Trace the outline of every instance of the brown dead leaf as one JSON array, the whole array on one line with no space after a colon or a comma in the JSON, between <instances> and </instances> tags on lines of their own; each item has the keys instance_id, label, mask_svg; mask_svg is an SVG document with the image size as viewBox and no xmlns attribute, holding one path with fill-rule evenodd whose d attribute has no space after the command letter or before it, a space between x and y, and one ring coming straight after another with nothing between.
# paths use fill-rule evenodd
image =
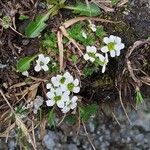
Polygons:
<instances>
[{"instance_id":1,"label":"brown dead leaf","mask_svg":"<svg viewBox=\"0 0 150 150\"><path fill-rule=\"evenodd\" d=\"M74 18L69 20L64 23L63 24L64 27L67 28L80 21L89 20L97 21L98 22L111 23L119 23L121 22L110 21L112 20L103 19L96 17L76 17L78 18Z\"/></svg>"},{"instance_id":2,"label":"brown dead leaf","mask_svg":"<svg viewBox=\"0 0 150 150\"><path fill-rule=\"evenodd\" d=\"M113 7L111 1L112 0L92 0L92 2L96 4L102 9L106 12L114 12L114 8L111 7Z\"/></svg>"},{"instance_id":3,"label":"brown dead leaf","mask_svg":"<svg viewBox=\"0 0 150 150\"><path fill-rule=\"evenodd\" d=\"M39 88L40 83L35 83L37 84L34 84L30 87L29 88L28 96L27 100L30 101L34 100L37 94L38 86Z\"/></svg>"},{"instance_id":4,"label":"brown dead leaf","mask_svg":"<svg viewBox=\"0 0 150 150\"><path fill-rule=\"evenodd\" d=\"M10 109L12 114L15 116L15 120L18 127L21 128L22 131L28 140L31 144L33 146L34 150L36 150L36 148L34 144L32 139L31 138L28 130L22 120L15 112L13 108L4 94L2 90L0 90L0 93L8 105Z\"/></svg>"},{"instance_id":5,"label":"brown dead leaf","mask_svg":"<svg viewBox=\"0 0 150 150\"><path fill-rule=\"evenodd\" d=\"M121 7L127 3L128 3L128 0L120 0L118 4L117 3L117 7Z\"/></svg>"},{"instance_id":6,"label":"brown dead leaf","mask_svg":"<svg viewBox=\"0 0 150 150\"><path fill-rule=\"evenodd\" d=\"M30 142L32 146L33 146L34 150L36 150L36 147L31 137L27 128L20 117L19 116L15 114L16 123L19 128L21 128L22 131L28 140L29 144Z\"/></svg>"},{"instance_id":7,"label":"brown dead leaf","mask_svg":"<svg viewBox=\"0 0 150 150\"><path fill-rule=\"evenodd\" d=\"M60 68L60 72L64 71L63 70L63 49L64 51L63 46L63 39L62 41L63 36L61 32L59 30L57 33L58 46L59 50L59 58Z\"/></svg>"},{"instance_id":8,"label":"brown dead leaf","mask_svg":"<svg viewBox=\"0 0 150 150\"><path fill-rule=\"evenodd\" d=\"M79 47L77 42L72 38L71 38L64 27L65 26L60 26L62 27L59 27L63 35L67 38L68 38L69 41L79 50L80 56L84 54L83 53L81 49Z\"/></svg>"}]
</instances>

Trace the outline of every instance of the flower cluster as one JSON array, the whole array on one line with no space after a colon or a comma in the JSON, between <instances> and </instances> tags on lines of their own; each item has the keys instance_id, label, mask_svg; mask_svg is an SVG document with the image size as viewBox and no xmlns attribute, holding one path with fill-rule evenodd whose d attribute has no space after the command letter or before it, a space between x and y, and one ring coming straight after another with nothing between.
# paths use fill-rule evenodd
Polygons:
<instances>
[{"instance_id":1,"label":"flower cluster","mask_svg":"<svg viewBox=\"0 0 150 150\"><path fill-rule=\"evenodd\" d=\"M97 48L94 46L87 46L86 49L86 54L83 56L86 61L88 60L92 62L92 63L96 61L97 59L99 61L101 66L102 66L102 73L104 73L106 69L106 66L108 62L108 57L107 52L104 57L102 54L101 54L97 52Z\"/></svg>"},{"instance_id":2,"label":"flower cluster","mask_svg":"<svg viewBox=\"0 0 150 150\"><path fill-rule=\"evenodd\" d=\"M106 65L107 65L109 60L108 59L108 55L107 53L109 52L111 57L119 56L120 55L120 51L126 46L121 42L121 38L113 35L110 35L110 37L104 37L103 41L106 45L101 48L101 52L102 52L106 55L104 56L101 54L97 52L97 48L94 46L87 46L86 48L86 52L83 57L86 61L88 60L93 63L95 63L97 59L98 58L100 62L100 64L102 67L102 73L104 73L106 69Z\"/></svg>"},{"instance_id":3,"label":"flower cluster","mask_svg":"<svg viewBox=\"0 0 150 150\"><path fill-rule=\"evenodd\" d=\"M54 106L55 104L61 109L63 113L67 113L71 108L72 110L76 108L77 104L77 100L78 100L77 96L71 96L73 92L74 93L78 93L80 90L79 84L79 80L78 79L74 79L72 75L68 72L66 72L62 75L57 75L51 78L51 83L48 83L46 87L46 88L50 90L47 93L48 100L46 102L47 106Z\"/></svg>"}]
</instances>

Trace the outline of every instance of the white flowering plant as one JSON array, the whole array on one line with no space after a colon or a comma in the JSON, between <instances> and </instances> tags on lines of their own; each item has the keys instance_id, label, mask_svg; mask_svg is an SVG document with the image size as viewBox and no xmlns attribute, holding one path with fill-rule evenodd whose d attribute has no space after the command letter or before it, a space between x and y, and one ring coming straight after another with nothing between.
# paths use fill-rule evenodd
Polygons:
<instances>
[{"instance_id":1,"label":"white flowering plant","mask_svg":"<svg viewBox=\"0 0 150 150\"><path fill-rule=\"evenodd\" d=\"M110 15L111 11L118 11L112 6L116 5L115 8L122 6L118 0L108 0L108 6L106 2L86 1L79 0L75 2L64 0L48 0L40 5L39 2L31 1L30 5L37 5L41 14L32 16L28 10L23 14L18 14L22 12L21 2L19 6L20 11L15 15L5 17L7 11L3 11L0 19L1 31L0 37L4 37L0 41L0 45L2 49L2 59L1 63L7 63L6 68L0 65L2 82L4 76L4 83L2 83L0 91L2 104L1 108L7 110L1 116L1 121L3 121L13 128L14 125L20 127L21 131L29 139L35 150L36 144L33 129L38 126L43 127L40 133L44 133L45 126L55 126L59 127L62 122L72 122L77 127L82 123L86 133L86 127L83 123L96 114L98 108L103 109L108 100L113 102L113 98L117 98L123 99L129 91L131 95L136 95L136 103L142 103L143 99L139 86L143 85L138 80L144 83L147 78L146 73L140 68L144 65L144 69L149 68L144 64L147 64L147 51L150 44L146 41L139 41L132 46L127 52L125 59L121 55L126 53L125 48L124 39L127 39L125 31L129 27L123 22L115 22L121 18ZM137 55L131 55L134 49L143 49L141 57L137 59L135 63L131 60ZM25 17L29 23L24 30L19 27ZM11 121L7 120L6 114L10 114L14 117ZM60 9L70 9L69 13L61 13ZM130 86L136 87L136 93L131 93ZM10 65L17 61L16 68ZM2 5L2 10L8 8ZM52 17L59 13L59 17ZM100 9L105 9L102 14ZM110 11L110 13L105 14L105 11ZM75 15L69 15L72 11ZM104 4L105 7L98 8ZM101 102L106 102L105 104L101 105ZM118 35L123 35L123 39ZM117 94L117 90L122 93ZM71 16L75 17L68 20ZM8 36L4 34L10 33ZM112 116L115 117L115 112ZM141 78L138 77L139 73ZM8 4L11 6L11 2ZM9 107L6 107L7 103ZM7 52L5 53L5 48ZM19 17L20 21L18 22Z\"/></svg>"},{"instance_id":2,"label":"white flowering plant","mask_svg":"<svg viewBox=\"0 0 150 150\"><path fill-rule=\"evenodd\" d=\"M33 65L34 70L33 71L37 74L41 72L48 78L44 79L39 79L45 82L46 82L46 86L47 92L45 93L46 99L45 104L43 99L37 97L31 104L29 107L33 109L34 114L36 114L42 105L46 104L49 109L48 119L54 126L54 117L56 112L53 110L60 110L62 114L72 114L76 113L76 115L80 115L81 118L86 120L90 116L95 113L98 105L93 104L90 106L82 106L81 99L79 95L81 88L81 84L80 80L82 75L85 77L92 74L95 71L101 70L101 73L106 73L108 63L110 62L109 57L119 56L121 52L125 46L122 42L120 37L113 35L107 36L106 32L104 31L103 26L96 26L93 21L88 20L87 22L78 23L67 29L66 32L68 32L68 36L72 38L73 44L76 42L78 43L74 44L80 46L75 48L80 49L81 46L82 55L76 52L76 49L70 45L70 40L66 40L59 42L55 33L46 34L42 42L42 48L48 52L39 53L32 56L28 56L20 60L17 65L17 70L30 79L30 74L29 70L32 62L34 61ZM58 51L58 49L60 46L60 43L64 44L65 46L63 53L63 59L60 55L59 59L62 63L62 58L64 64L61 64L65 69L58 74L57 60L58 62L58 54L61 54L62 49ZM76 75L78 78L73 77L73 76L70 72ZM51 77L50 81L48 81L50 75ZM57 48L57 43L59 45Z\"/></svg>"}]
</instances>

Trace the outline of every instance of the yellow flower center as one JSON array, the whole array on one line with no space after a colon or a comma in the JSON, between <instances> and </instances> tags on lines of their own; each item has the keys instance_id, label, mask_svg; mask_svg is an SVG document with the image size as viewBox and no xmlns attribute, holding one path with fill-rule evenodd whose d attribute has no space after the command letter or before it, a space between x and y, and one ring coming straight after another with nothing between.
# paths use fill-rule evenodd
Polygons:
<instances>
[{"instance_id":1,"label":"yellow flower center","mask_svg":"<svg viewBox=\"0 0 150 150\"><path fill-rule=\"evenodd\" d=\"M110 42L108 45L108 47L109 51L114 50L115 44L114 42Z\"/></svg>"}]
</instances>

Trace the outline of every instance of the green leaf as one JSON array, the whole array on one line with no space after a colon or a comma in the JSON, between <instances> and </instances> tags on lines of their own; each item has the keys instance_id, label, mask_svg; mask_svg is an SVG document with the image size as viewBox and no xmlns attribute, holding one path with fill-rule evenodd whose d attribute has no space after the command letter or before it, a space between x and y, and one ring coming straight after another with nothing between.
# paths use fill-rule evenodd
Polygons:
<instances>
[{"instance_id":1,"label":"green leaf","mask_svg":"<svg viewBox=\"0 0 150 150\"><path fill-rule=\"evenodd\" d=\"M19 20L25 20L29 19L29 16L25 15L20 15L19 18Z\"/></svg>"},{"instance_id":2,"label":"green leaf","mask_svg":"<svg viewBox=\"0 0 150 150\"><path fill-rule=\"evenodd\" d=\"M112 5L116 5L119 1L120 0L111 0Z\"/></svg>"},{"instance_id":3,"label":"green leaf","mask_svg":"<svg viewBox=\"0 0 150 150\"><path fill-rule=\"evenodd\" d=\"M71 57L72 62L75 64L77 63L78 59L77 55L73 54Z\"/></svg>"},{"instance_id":4,"label":"green leaf","mask_svg":"<svg viewBox=\"0 0 150 150\"><path fill-rule=\"evenodd\" d=\"M73 125L77 122L77 117L74 115L70 115L66 116L65 120L68 124Z\"/></svg>"},{"instance_id":5,"label":"green leaf","mask_svg":"<svg viewBox=\"0 0 150 150\"><path fill-rule=\"evenodd\" d=\"M101 12L99 7L97 5L93 3L89 4L89 6L87 6L87 4L79 2L76 4L76 6L65 7L74 11L73 12L73 13L78 14L82 16L96 16L100 15Z\"/></svg>"},{"instance_id":6,"label":"green leaf","mask_svg":"<svg viewBox=\"0 0 150 150\"><path fill-rule=\"evenodd\" d=\"M103 26L98 26L96 30L96 36L99 38L101 38L106 35L106 33L103 28Z\"/></svg>"},{"instance_id":7,"label":"green leaf","mask_svg":"<svg viewBox=\"0 0 150 150\"><path fill-rule=\"evenodd\" d=\"M25 30L25 34L27 37L34 38L39 36L42 31L46 28L47 24L45 23L48 19L50 14L50 12L46 13L45 15L41 15L36 17L35 21L30 22Z\"/></svg>"},{"instance_id":8,"label":"green leaf","mask_svg":"<svg viewBox=\"0 0 150 150\"><path fill-rule=\"evenodd\" d=\"M85 29L84 24L79 23L74 25L69 29L68 28L68 32L71 37L77 41L85 46L92 45L94 45L95 41L96 42L95 38L93 34L87 35L87 38L85 39L82 34L82 33L84 30L83 31L84 27Z\"/></svg>"},{"instance_id":9,"label":"green leaf","mask_svg":"<svg viewBox=\"0 0 150 150\"><path fill-rule=\"evenodd\" d=\"M141 93L140 90L137 90L136 93L136 104L140 104L143 103L143 98Z\"/></svg>"},{"instance_id":10,"label":"green leaf","mask_svg":"<svg viewBox=\"0 0 150 150\"><path fill-rule=\"evenodd\" d=\"M48 116L48 122L50 127L55 127L56 126L55 117L54 106L49 113Z\"/></svg>"},{"instance_id":11,"label":"green leaf","mask_svg":"<svg viewBox=\"0 0 150 150\"><path fill-rule=\"evenodd\" d=\"M86 120L90 119L90 117L96 113L98 108L98 105L96 104L91 104L93 105L89 105L85 107L80 108L82 107L79 108L80 114L80 116L83 121L88 121Z\"/></svg>"},{"instance_id":12,"label":"green leaf","mask_svg":"<svg viewBox=\"0 0 150 150\"><path fill-rule=\"evenodd\" d=\"M37 57L37 53L36 55L28 56L20 59L17 63L17 70L18 72L22 72L26 71L30 68L31 62Z\"/></svg>"},{"instance_id":13,"label":"green leaf","mask_svg":"<svg viewBox=\"0 0 150 150\"><path fill-rule=\"evenodd\" d=\"M47 48L51 48L51 50L56 50L54 51L58 50L57 47L57 37L55 33L49 33L51 34L46 34L45 33L44 38L42 42L42 46Z\"/></svg>"},{"instance_id":14,"label":"green leaf","mask_svg":"<svg viewBox=\"0 0 150 150\"><path fill-rule=\"evenodd\" d=\"M84 77L87 77L92 75L96 69L95 66L90 66L92 67L84 67L83 71Z\"/></svg>"}]
</instances>

